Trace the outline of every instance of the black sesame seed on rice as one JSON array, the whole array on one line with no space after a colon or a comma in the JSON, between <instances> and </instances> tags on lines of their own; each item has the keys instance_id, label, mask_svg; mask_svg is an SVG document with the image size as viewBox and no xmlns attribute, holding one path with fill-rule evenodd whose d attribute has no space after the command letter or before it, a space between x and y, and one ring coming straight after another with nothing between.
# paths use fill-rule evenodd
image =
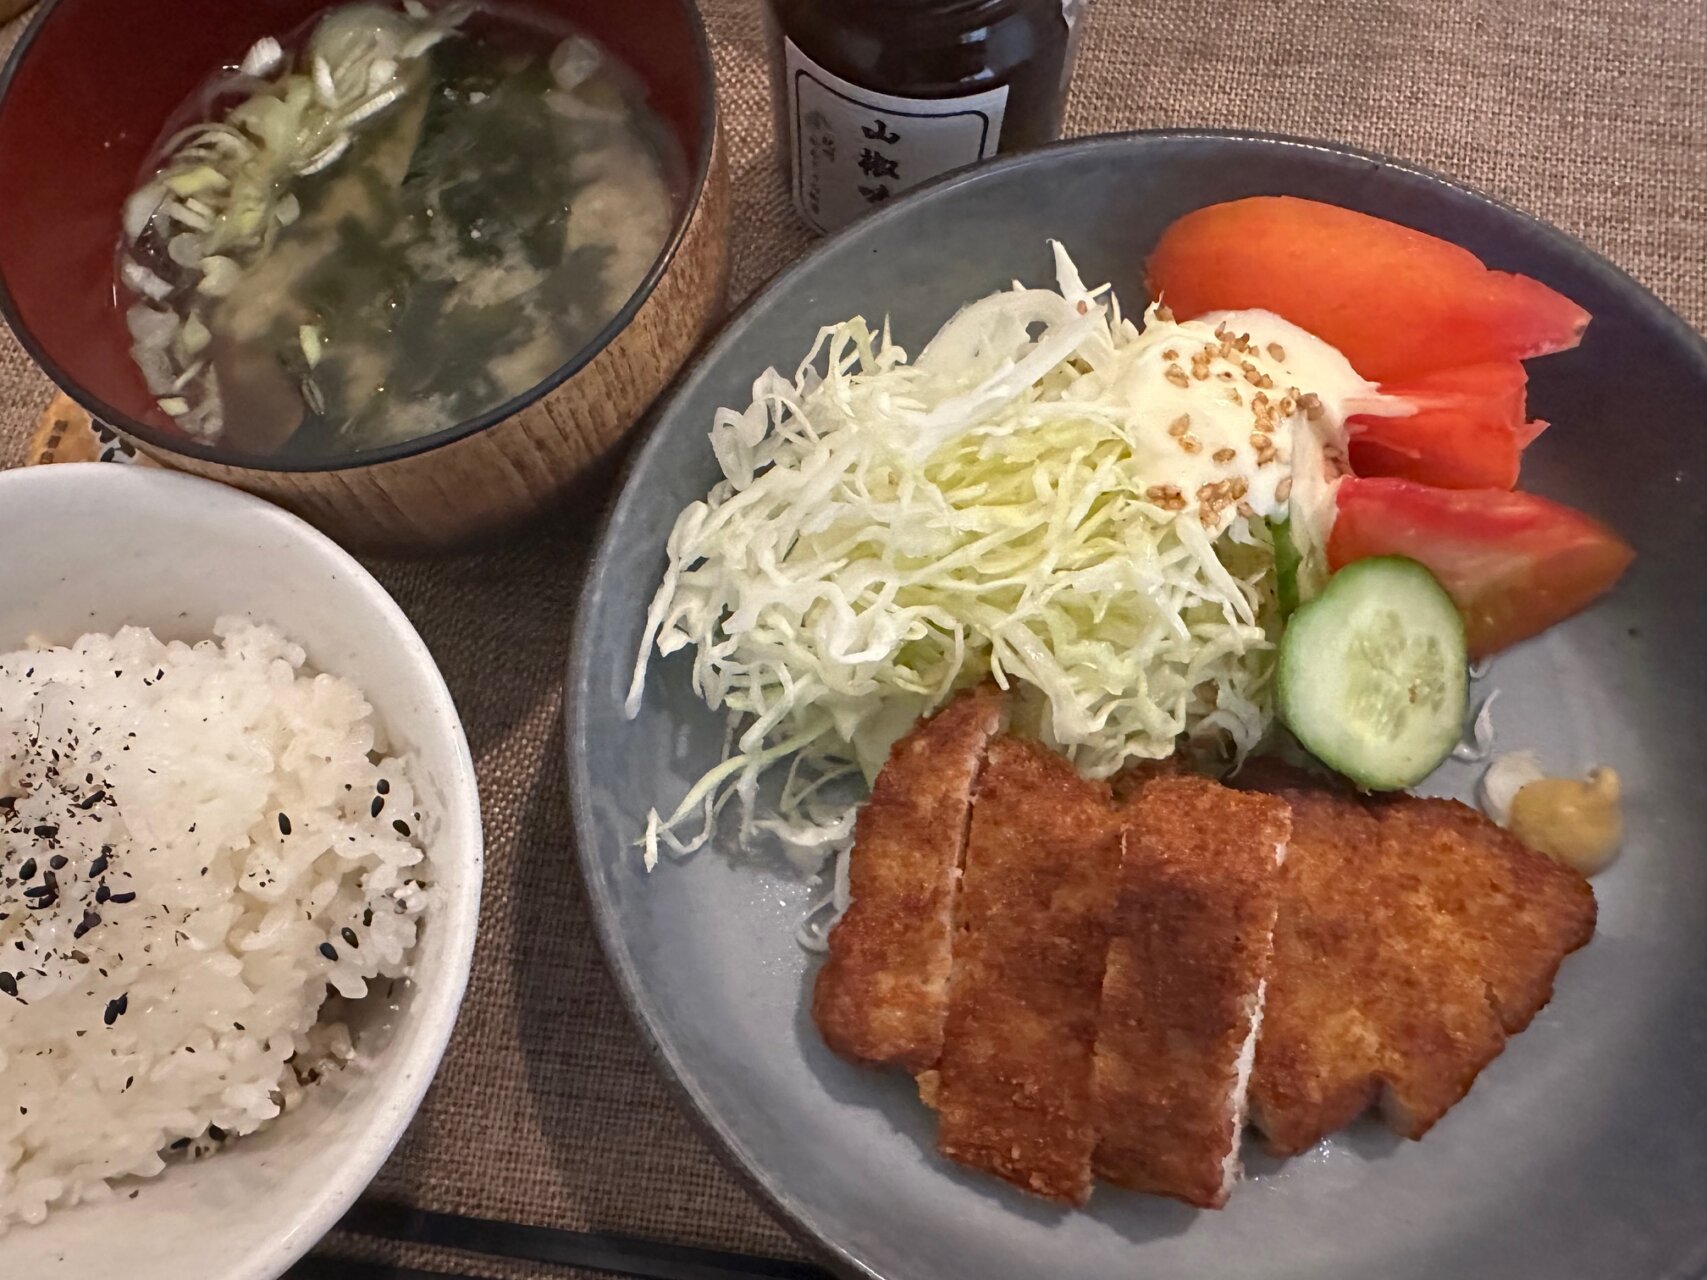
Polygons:
<instances>
[{"instance_id":1,"label":"black sesame seed on rice","mask_svg":"<svg viewBox=\"0 0 1707 1280\"><path fill-rule=\"evenodd\" d=\"M359 941L358 937L352 928L345 926L340 931L341 936L346 943L353 948L359 948Z\"/></svg>"},{"instance_id":2,"label":"black sesame seed on rice","mask_svg":"<svg viewBox=\"0 0 1707 1280\"><path fill-rule=\"evenodd\" d=\"M385 805L385 801L383 796L375 796L370 806L370 816L374 818L379 817Z\"/></svg>"},{"instance_id":3,"label":"black sesame seed on rice","mask_svg":"<svg viewBox=\"0 0 1707 1280\"><path fill-rule=\"evenodd\" d=\"M393 820L392 825L395 831L399 834L406 837L410 836L411 830L408 823L401 819Z\"/></svg>"},{"instance_id":4,"label":"black sesame seed on rice","mask_svg":"<svg viewBox=\"0 0 1707 1280\"><path fill-rule=\"evenodd\" d=\"M292 829L290 818L285 813L281 812L278 816L278 827L281 835L288 837L291 833Z\"/></svg>"},{"instance_id":5,"label":"black sesame seed on rice","mask_svg":"<svg viewBox=\"0 0 1707 1280\"><path fill-rule=\"evenodd\" d=\"M390 791L390 784L388 779L381 778L377 781L376 788L377 792L381 795L387 795Z\"/></svg>"},{"instance_id":6,"label":"black sesame seed on rice","mask_svg":"<svg viewBox=\"0 0 1707 1280\"><path fill-rule=\"evenodd\" d=\"M108 1002L103 1014L103 1021L105 1025L110 1027L116 1022L117 1018L125 1013L128 1007L128 993L123 993Z\"/></svg>"},{"instance_id":7,"label":"black sesame seed on rice","mask_svg":"<svg viewBox=\"0 0 1707 1280\"><path fill-rule=\"evenodd\" d=\"M336 961L338 957L335 947L330 942L323 942L319 945L318 950L322 956L331 961Z\"/></svg>"}]
</instances>

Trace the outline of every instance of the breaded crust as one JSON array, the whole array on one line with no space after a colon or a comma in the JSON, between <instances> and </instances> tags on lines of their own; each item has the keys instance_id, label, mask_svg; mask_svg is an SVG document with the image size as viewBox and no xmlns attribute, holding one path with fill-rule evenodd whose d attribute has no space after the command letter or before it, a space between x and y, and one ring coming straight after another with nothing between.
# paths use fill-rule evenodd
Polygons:
<instances>
[{"instance_id":1,"label":"breaded crust","mask_svg":"<svg viewBox=\"0 0 1707 1280\"><path fill-rule=\"evenodd\" d=\"M1400 796L1369 800L1307 774L1269 766L1239 779L1279 795L1293 806L1293 831L1282 875L1272 975L1251 1090L1251 1115L1275 1155L1300 1153L1376 1104L1396 1132L1418 1139L1468 1091L1477 1075L1548 1000L1560 961L1593 934L1594 896L1583 878L1526 847L1477 812L1455 802Z\"/></svg>"},{"instance_id":2,"label":"breaded crust","mask_svg":"<svg viewBox=\"0 0 1707 1280\"><path fill-rule=\"evenodd\" d=\"M941 1050L950 966L953 906L967 830L972 788L990 738L1000 729L1004 698L992 685L968 691L896 743L857 819L849 872L851 906L828 936L828 958L817 976L811 1014L829 1047L847 1058L874 1064L896 1064L918 1072L934 1065Z\"/></svg>"},{"instance_id":3,"label":"breaded crust","mask_svg":"<svg viewBox=\"0 0 1707 1280\"><path fill-rule=\"evenodd\" d=\"M1441 945L1464 967L1474 968L1487 984L1489 997L1507 1035L1521 1032L1552 997L1555 977L1562 957L1590 942L1598 915L1590 883L1577 872L1532 849L1478 811L1454 800L1396 796L1371 803L1381 822L1383 841L1393 843L1395 857L1408 856L1415 862L1430 909L1457 922L1458 928L1441 934Z\"/></svg>"},{"instance_id":4,"label":"breaded crust","mask_svg":"<svg viewBox=\"0 0 1707 1280\"><path fill-rule=\"evenodd\" d=\"M1091 1074L1107 939L1123 835L1106 786L1080 779L1070 763L1035 744L1005 737L992 740L976 793L956 921L948 1016L935 1096L940 1118L938 1146L947 1157L994 1174L1032 1193L1073 1204L1082 1204L1091 1192L1091 1158L1097 1135L1091 1112Z\"/></svg>"},{"instance_id":5,"label":"breaded crust","mask_svg":"<svg viewBox=\"0 0 1707 1280\"><path fill-rule=\"evenodd\" d=\"M1171 1196L1200 1207L1219 1208L1225 1203L1237 1164L1252 1046L1269 966L1278 895L1279 858L1289 838L1288 805L1270 796L1238 793L1202 777L1159 775L1139 786L1127 809L1129 824L1103 983L1094 1071L1094 1123L1101 1134L1094 1160L1097 1175L1132 1190Z\"/></svg>"},{"instance_id":6,"label":"breaded crust","mask_svg":"<svg viewBox=\"0 0 1707 1280\"><path fill-rule=\"evenodd\" d=\"M1140 797L1146 784L1159 778L1191 775L1190 762L1177 752L1164 758L1139 760L1126 765L1109 779L1113 799L1117 805L1130 805Z\"/></svg>"}]
</instances>

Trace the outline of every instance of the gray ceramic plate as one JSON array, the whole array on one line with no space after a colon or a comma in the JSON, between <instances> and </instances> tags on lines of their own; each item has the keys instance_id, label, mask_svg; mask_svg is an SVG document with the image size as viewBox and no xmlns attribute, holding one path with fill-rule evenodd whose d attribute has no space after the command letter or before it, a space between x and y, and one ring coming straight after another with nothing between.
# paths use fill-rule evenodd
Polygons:
<instances>
[{"instance_id":1,"label":"gray ceramic plate","mask_svg":"<svg viewBox=\"0 0 1707 1280\"><path fill-rule=\"evenodd\" d=\"M1151 1280L1435 1280L1445 1277L1623 1280L1697 1277L1707 1263L1707 581L1706 346L1643 288L1563 234L1439 178L1368 155L1280 139L1169 133L1114 137L1061 146L953 177L832 239L778 279L732 322L667 402L633 463L586 588L573 664L568 748L582 867L608 957L640 1027L719 1147L796 1229L848 1273L900 1280L1147 1277ZM1400 1144L1373 1127L1355 1129L1286 1164L1251 1157L1249 1180L1217 1214L1103 1187L1085 1213L1063 1213L944 1164L932 1151L933 1124L904 1078L856 1070L825 1051L803 1008L814 963L793 941L807 887L762 866L736 864L718 847L647 876L632 845L649 805L668 809L719 755L720 722L691 695L685 660L656 662L640 718L626 722L620 706L671 520L717 478L706 434L717 406L748 404L752 379L771 362L791 371L821 323L891 315L899 342L913 350L963 302L1020 279L1049 281L1048 236L1069 244L1087 280L1111 280L1136 304L1142 257L1165 224L1196 206L1255 193L1289 193L1334 201L1424 228L1567 292L1596 316L1580 350L1533 364L1532 412L1557 424L1529 451L1525 486L1603 516L1639 549L1635 568L1608 602L1496 662L1499 748L1536 747L1556 769L1612 763L1628 782L1629 838L1623 859L1595 882L1602 913L1596 941L1564 965L1555 999L1424 1142ZM1473 778L1461 765L1442 770L1429 789L1462 795Z\"/></svg>"}]
</instances>

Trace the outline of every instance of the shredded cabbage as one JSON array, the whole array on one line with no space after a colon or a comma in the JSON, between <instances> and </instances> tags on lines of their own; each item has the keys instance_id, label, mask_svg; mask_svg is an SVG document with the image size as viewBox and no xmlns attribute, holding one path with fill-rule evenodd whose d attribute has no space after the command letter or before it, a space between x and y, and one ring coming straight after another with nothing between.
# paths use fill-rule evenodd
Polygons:
<instances>
[{"instance_id":1,"label":"shredded cabbage","mask_svg":"<svg viewBox=\"0 0 1707 1280\"><path fill-rule=\"evenodd\" d=\"M1271 723L1273 553L1265 523L1237 517L1214 537L1195 518L1177 518L1145 495L1157 476L1145 467L1116 375L1159 336L1124 319L1107 286L1087 291L1065 250L1055 245L1058 290L1015 287L962 308L914 360L859 318L824 329L791 380L769 369L755 381L750 407L717 412L710 439L724 479L680 514L667 542L668 566L650 607L625 711L638 714L651 656L691 649L695 692L731 720L727 755L668 816L649 814L644 844L649 868L662 845L680 853L700 846L724 802L741 799L743 841L767 832L809 868L847 842L852 808L805 784L858 769L871 779L898 737L960 689L987 677L1012 690L1039 735L1091 777L1109 776L1129 760L1171 755L1180 736L1219 740L1240 756L1257 745ZM788 757L790 786L762 814L755 802L761 774ZM678 833L696 814L703 827L691 838Z\"/></svg>"}]
</instances>

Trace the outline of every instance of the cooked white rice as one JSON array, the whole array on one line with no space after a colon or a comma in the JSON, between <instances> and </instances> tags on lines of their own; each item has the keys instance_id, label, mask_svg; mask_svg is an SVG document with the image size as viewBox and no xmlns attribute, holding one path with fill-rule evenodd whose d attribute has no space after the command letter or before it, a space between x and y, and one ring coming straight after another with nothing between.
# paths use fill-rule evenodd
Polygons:
<instances>
[{"instance_id":1,"label":"cooked white rice","mask_svg":"<svg viewBox=\"0 0 1707 1280\"><path fill-rule=\"evenodd\" d=\"M278 1114L303 1062L349 1052L339 1029L315 1026L329 991L359 999L373 977L402 975L425 900L421 823L405 760L386 757L371 708L348 680L304 672L304 652L272 629L226 618L205 643L163 643L141 627L82 637L74 646L0 653L0 1233L13 1221L36 1222L53 1206L110 1194L109 1179L158 1174L174 1147L251 1132Z\"/></svg>"}]
</instances>

